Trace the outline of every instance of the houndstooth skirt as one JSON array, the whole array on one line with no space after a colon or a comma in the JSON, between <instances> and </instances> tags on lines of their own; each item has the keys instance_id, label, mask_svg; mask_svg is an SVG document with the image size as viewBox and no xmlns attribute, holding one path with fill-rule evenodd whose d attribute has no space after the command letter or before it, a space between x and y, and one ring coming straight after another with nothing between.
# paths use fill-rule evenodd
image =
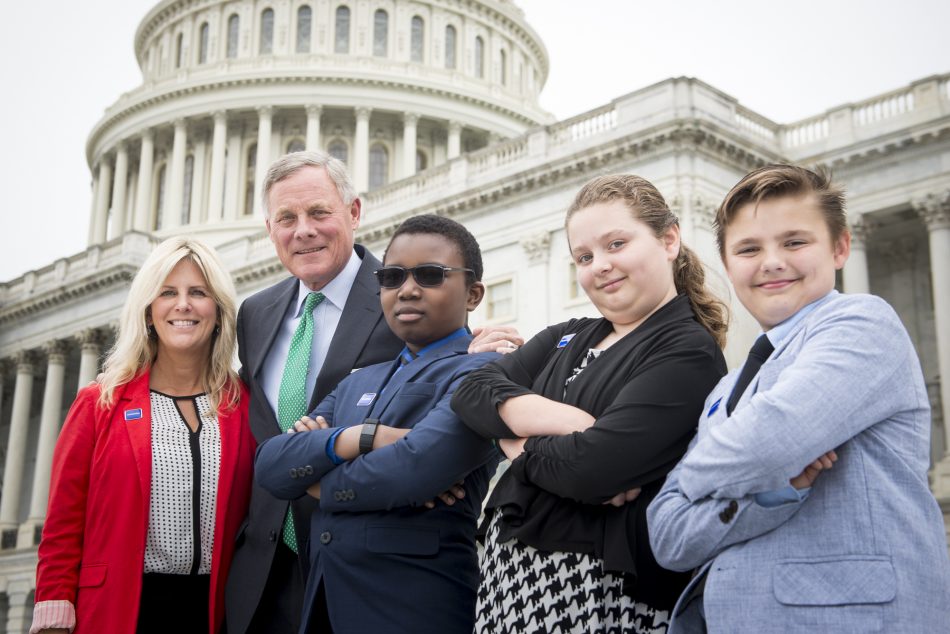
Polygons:
<instances>
[{"instance_id":1,"label":"houndstooth skirt","mask_svg":"<svg viewBox=\"0 0 950 634\"><path fill-rule=\"evenodd\" d=\"M669 613L635 601L622 592L622 577L603 571L602 561L595 556L570 552L542 552L515 539L502 543L498 543L500 513L496 512L490 524L480 562L481 578L477 599L475 632L481 634L515 633L520 634L542 633L559 634L603 633L612 634L665 634L670 620Z\"/></svg>"}]
</instances>

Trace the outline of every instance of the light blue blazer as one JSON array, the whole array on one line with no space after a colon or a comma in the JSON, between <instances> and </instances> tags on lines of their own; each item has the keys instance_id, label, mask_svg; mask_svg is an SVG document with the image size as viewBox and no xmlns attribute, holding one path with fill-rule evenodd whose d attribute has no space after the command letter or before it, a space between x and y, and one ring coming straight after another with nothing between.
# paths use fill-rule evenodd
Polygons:
<instances>
[{"instance_id":1,"label":"light blue blazer","mask_svg":"<svg viewBox=\"0 0 950 634\"><path fill-rule=\"evenodd\" d=\"M703 631L701 605L709 632L737 633L842 632L933 633L950 631L950 567L941 512L927 485L931 419L928 399L919 362L908 335L892 308L876 296L834 294L796 325L763 366L728 419L724 410L738 372L728 374L708 397L691 449L671 474L647 511L651 543L659 563L674 570L701 569L676 606L669 634ZM806 500L768 508L756 504L753 494L784 488L807 464L833 448L840 458L831 470L821 473ZM706 576L702 599L684 603L702 577Z\"/></svg>"}]
</instances>

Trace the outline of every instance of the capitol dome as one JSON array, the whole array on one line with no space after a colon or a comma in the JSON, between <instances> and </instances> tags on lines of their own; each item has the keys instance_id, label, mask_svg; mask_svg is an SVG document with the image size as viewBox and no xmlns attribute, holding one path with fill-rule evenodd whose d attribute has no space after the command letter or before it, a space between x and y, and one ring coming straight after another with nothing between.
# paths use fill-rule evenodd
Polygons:
<instances>
[{"instance_id":1,"label":"capitol dome","mask_svg":"<svg viewBox=\"0 0 950 634\"><path fill-rule=\"evenodd\" d=\"M135 51L144 82L108 108L89 136L86 151L94 182L88 244L99 244L133 229L163 235L188 230L216 244L260 229L260 187L266 167L283 152L321 147L348 164L359 192L370 191L553 120L538 104L538 96L548 76L548 52L517 6L507 0L372 0L162 0L143 18L135 35Z\"/></svg>"}]
</instances>

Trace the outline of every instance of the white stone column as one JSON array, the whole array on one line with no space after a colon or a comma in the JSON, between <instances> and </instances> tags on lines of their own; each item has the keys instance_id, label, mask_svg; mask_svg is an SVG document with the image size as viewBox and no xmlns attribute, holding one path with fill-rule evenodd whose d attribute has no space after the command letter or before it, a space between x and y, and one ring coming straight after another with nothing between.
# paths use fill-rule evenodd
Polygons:
<instances>
[{"instance_id":1,"label":"white stone column","mask_svg":"<svg viewBox=\"0 0 950 634\"><path fill-rule=\"evenodd\" d=\"M90 211L87 238L87 244L91 245L95 243L96 226L95 224L97 205L98 207L99 189L98 170L93 169L93 174Z\"/></svg>"},{"instance_id":2,"label":"white stone column","mask_svg":"<svg viewBox=\"0 0 950 634\"><path fill-rule=\"evenodd\" d=\"M44 347L48 360L39 431L28 521L20 526L18 548L28 548L38 544L36 528L42 526L47 507L53 452L61 423L65 363L67 349L63 341L52 341Z\"/></svg>"},{"instance_id":3,"label":"white stone column","mask_svg":"<svg viewBox=\"0 0 950 634\"><path fill-rule=\"evenodd\" d=\"M133 226L135 230L145 232L151 229L149 223L154 162L154 135L152 130L147 130L142 134L136 194L135 208Z\"/></svg>"},{"instance_id":4,"label":"white stone column","mask_svg":"<svg viewBox=\"0 0 950 634\"><path fill-rule=\"evenodd\" d=\"M263 184L270 162L271 151L272 131L273 107L265 106L257 109L259 116L258 129L257 150L255 172L253 209L257 213L261 212L261 195Z\"/></svg>"},{"instance_id":5,"label":"white stone column","mask_svg":"<svg viewBox=\"0 0 950 634\"><path fill-rule=\"evenodd\" d=\"M11 580L5 591L8 597L8 611L5 631L10 634L26 634L29 630L32 622L33 606L27 602L34 585L29 579L16 579Z\"/></svg>"},{"instance_id":6,"label":"white stone column","mask_svg":"<svg viewBox=\"0 0 950 634\"><path fill-rule=\"evenodd\" d=\"M96 377L99 371L99 357L101 352L102 338L101 333L95 329L86 329L76 336L77 343L79 343L81 352L79 374L77 383L77 391L90 384Z\"/></svg>"},{"instance_id":7,"label":"white stone column","mask_svg":"<svg viewBox=\"0 0 950 634\"><path fill-rule=\"evenodd\" d=\"M214 123L209 180L209 194L207 220L208 224L216 224L222 219L225 172L227 129L227 113L223 111L217 111L212 114Z\"/></svg>"},{"instance_id":8,"label":"white stone column","mask_svg":"<svg viewBox=\"0 0 950 634\"><path fill-rule=\"evenodd\" d=\"M447 158L450 160L459 156L461 152L461 139L460 141L462 127L461 123L454 121L450 121L448 129L447 154Z\"/></svg>"},{"instance_id":9,"label":"white stone column","mask_svg":"<svg viewBox=\"0 0 950 634\"><path fill-rule=\"evenodd\" d=\"M318 105L306 105L307 118L306 139L306 150L320 150L320 130L322 107Z\"/></svg>"},{"instance_id":10,"label":"white stone column","mask_svg":"<svg viewBox=\"0 0 950 634\"><path fill-rule=\"evenodd\" d=\"M871 222L862 216L857 217L850 225L851 233L851 252L842 272L843 276L844 291L848 293L870 293L870 288L867 257L867 240L871 230Z\"/></svg>"},{"instance_id":11,"label":"white stone column","mask_svg":"<svg viewBox=\"0 0 950 634\"><path fill-rule=\"evenodd\" d=\"M550 300L544 290L550 287L549 269L551 234L545 230L521 237L519 242L528 260L527 266L520 271L520 281L524 281L523 291L512 300L517 302L516 310L520 317L518 324L525 323L527 332L538 332L544 328L549 321Z\"/></svg>"},{"instance_id":12,"label":"white stone column","mask_svg":"<svg viewBox=\"0 0 950 634\"><path fill-rule=\"evenodd\" d=\"M417 114L406 112L403 116L404 125L403 136L403 158L399 178L405 178L411 176L416 173L417 129L417 124L419 117Z\"/></svg>"},{"instance_id":13,"label":"white stone column","mask_svg":"<svg viewBox=\"0 0 950 634\"><path fill-rule=\"evenodd\" d=\"M112 164L107 156L100 157L99 167L98 188L93 220L93 235L92 244L98 244L106 241L107 236L109 200L111 195L112 171Z\"/></svg>"},{"instance_id":14,"label":"white stone column","mask_svg":"<svg viewBox=\"0 0 950 634\"><path fill-rule=\"evenodd\" d=\"M940 395L945 443L943 458L934 467L933 482L934 494L939 499L950 500L950 191L930 195L914 203L916 210L926 224L929 235L930 266L933 295L934 314L940 384Z\"/></svg>"},{"instance_id":15,"label":"white stone column","mask_svg":"<svg viewBox=\"0 0 950 634\"><path fill-rule=\"evenodd\" d=\"M18 524L19 505L28 432L33 383L33 356L29 351L17 353L16 360L16 378L9 437L6 449L6 460L3 479L3 494L0 498L0 528L3 532L3 543L7 543L7 531L14 530Z\"/></svg>"},{"instance_id":16,"label":"white stone column","mask_svg":"<svg viewBox=\"0 0 950 634\"><path fill-rule=\"evenodd\" d=\"M184 171L187 145L187 139L186 120L179 119L174 122L174 132L169 181L168 195L165 199L161 227L165 229L171 229L179 227L182 223Z\"/></svg>"},{"instance_id":17,"label":"white stone column","mask_svg":"<svg viewBox=\"0 0 950 634\"><path fill-rule=\"evenodd\" d=\"M369 124L371 108L356 108L356 124L352 163L350 169L358 194L368 191L369 163Z\"/></svg>"},{"instance_id":18,"label":"white stone column","mask_svg":"<svg viewBox=\"0 0 950 634\"><path fill-rule=\"evenodd\" d=\"M227 147L226 172L224 186L224 217L226 221L235 220L241 213L239 207L243 192L240 189L242 180L240 172L241 164L243 129L231 130Z\"/></svg>"},{"instance_id":19,"label":"white stone column","mask_svg":"<svg viewBox=\"0 0 950 634\"><path fill-rule=\"evenodd\" d=\"M120 142L117 148L114 182L112 196L111 237L119 237L124 233L125 227L126 197L128 174L128 152L125 142Z\"/></svg>"},{"instance_id":20,"label":"white stone column","mask_svg":"<svg viewBox=\"0 0 950 634\"><path fill-rule=\"evenodd\" d=\"M206 132L202 131L194 135L194 148L190 206L190 224L197 224L204 221L207 217L207 208L205 203L206 183L206 169L207 137Z\"/></svg>"}]
</instances>

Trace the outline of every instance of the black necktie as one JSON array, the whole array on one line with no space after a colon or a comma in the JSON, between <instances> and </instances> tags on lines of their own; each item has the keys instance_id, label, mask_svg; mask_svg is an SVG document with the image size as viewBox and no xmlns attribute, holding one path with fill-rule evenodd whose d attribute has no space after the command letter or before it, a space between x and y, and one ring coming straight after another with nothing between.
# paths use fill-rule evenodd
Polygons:
<instances>
[{"instance_id":1,"label":"black necktie","mask_svg":"<svg viewBox=\"0 0 950 634\"><path fill-rule=\"evenodd\" d=\"M731 415L737 403L748 386L759 370L761 366L775 349L764 333L756 340L751 349L734 388L727 402L726 409L727 415Z\"/></svg>"}]
</instances>

